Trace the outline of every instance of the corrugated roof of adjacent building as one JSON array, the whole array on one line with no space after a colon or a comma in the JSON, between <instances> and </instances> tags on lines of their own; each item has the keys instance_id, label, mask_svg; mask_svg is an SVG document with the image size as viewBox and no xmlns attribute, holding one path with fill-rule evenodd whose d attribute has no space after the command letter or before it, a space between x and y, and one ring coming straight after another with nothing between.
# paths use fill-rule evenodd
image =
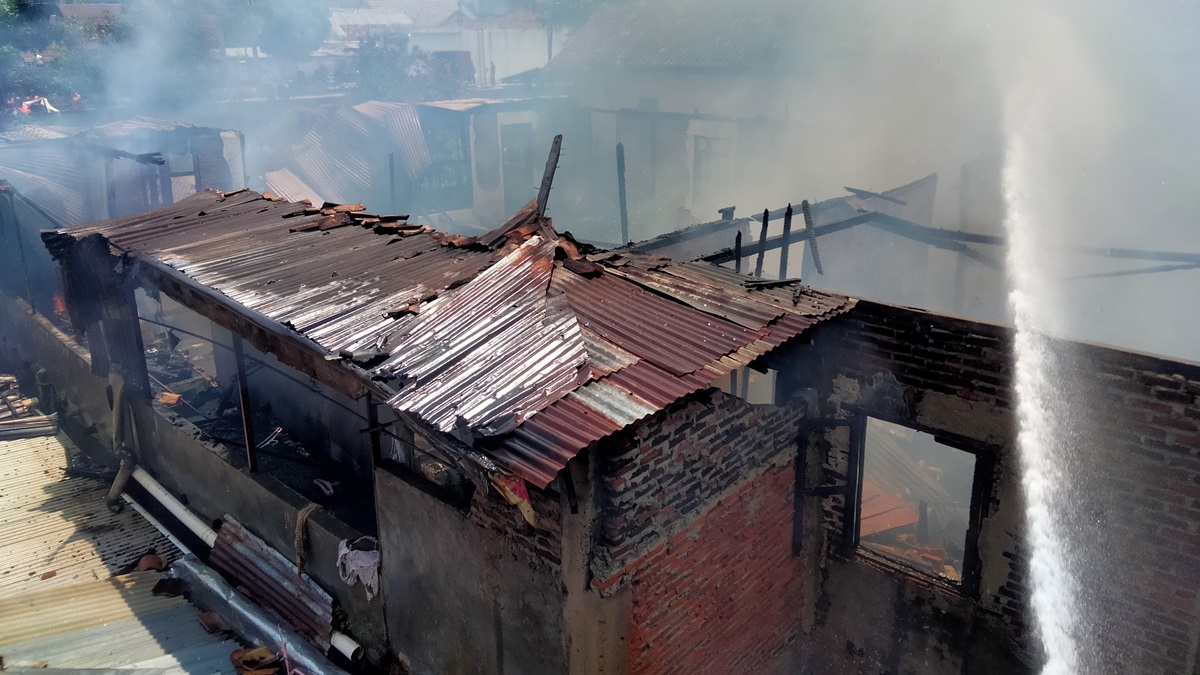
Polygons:
<instances>
[{"instance_id":1,"label":"corrugated roof of adjacent building","mask_svg":"<svg viewBox=\"0 0 1200 675\"><path fill-rule=\"evenodd\" d=\"M70 230L68 239L99 232L118 248L163 263L245 307L314 341L331 358L343 358L394 392L388 403L447 433L467 430L504 467L540 487L548 485L572 456L597 441L748 364L818 322L850 308L851 299L790 284L764 289L731 272L706 263L675 264L666 258L626 250L590 253L534 215L532 204L500 228L474 239L447 235L361 213L344 213L269 200L246 190L239 193L202 192L169 208Z\"/></svg>"},{"instance_id":2,"label":"corrugated roof of adjacent building","mask_svg":"<svg viewBox=\"0 0 1200 675\"><path fill-rule=\"evenodd\" d=\"M108 485L99 479L66 476L68 455L79 452L63 434L57 436L0 442L0 571L0 651L8 668L91 669L109 670L160 669L165 673L234 673L228 655L240 645L223 635L208 635L197 619L199 610L182 597L155 596L152 591L160 575L151 571L117 575L152 549L167 563L180 553L159 531L131 508L114 515L104 504Z\"/></svg>"},{"instance_id":3,"label":"corrugated roof of adjacent building","mask_svg":"<svg viewBox=\"0 0 1200 675\"><path fill-rule=\"evenodd\" d=\"M78 452L66 435L53 436L0 442L0 551L5 551L0 563L0 599L36 590L107 578L152 548L168 562L179 553L174 546L151 525L130 509L114 515L105 506L106 484L96 479L66 476L67 456Z\"/></svg>"},{"instance_id":4,"label":"corrugated roof of adjacent building","mask_svg":"<svg viewBox=\"0 0 1200 675\"><path fill-rule=\"evenodd\" d=\"M670 68L736 71L775 65L783 46L794 41L790 33L796 25L797 5L785 0L767 0L751 3L734 3L723 0L693 0L687 3L637 0L631 3L610 4L602 8L570 38L548 66L551 71L580 70L592 68Z\"/></svg>"},{"instance_id":5,"label":"corrugated roof of adjacent building","mask_svg":"<svg viewBox=\"0 0 1200 675\"><path fill-rule=\"evenodd\" d=\"M368 4L371 9L383 11L400 12L411 19L413 28L428 28L441 26L446 20L459 11L460 3L456 0L368 0Z\"/></svg>"},{"instance_id":6,"label":"corrugated roof of adjacent building","mask_svg":"<svg viewBox=\"0 0 1200 675\"><path fill-rule=\"evenodd\" d=\"M345 203L363 199L387 184L375 185L379 179L387 177L389 153L395 152L398 173L415 178L430 165L431 161L415 106L408 103L370 101L354 106L328 106L318 110L312 126L303 138L304 149L282 169L265 174L268 190L292 200L311 199L316 205L322 202Z\"/></svg>"}]
</instances>

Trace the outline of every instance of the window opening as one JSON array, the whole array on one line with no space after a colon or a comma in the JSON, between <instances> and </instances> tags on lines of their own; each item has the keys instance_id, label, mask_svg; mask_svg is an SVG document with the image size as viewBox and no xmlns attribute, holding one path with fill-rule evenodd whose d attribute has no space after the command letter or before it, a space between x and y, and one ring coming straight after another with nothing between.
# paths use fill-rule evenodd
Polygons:
<instances>
[{"instance_id":1,"label":"window opening","mask_svg":"<svg viewBox=\"0 0 1200 675\"><path fill-rule=\"evenodd\" d=\"M769 369L764 373L749 367L742 367L717 380L716 386L726 393L743 399L752 404L775 404L775 387L777 371Z\"/></svg>"},{"instance_id":2,"label":"window opening","mask_svg":"<svg viewBox=\"0 0 1200 675\"><path fill-rule=\"evenodd\" d=\"M693 202L698 205L706 204L713 199L713 195L720 194L723 187L726 187L729 177L729 169L732 156L732 143L727 139L699 136L694 136L693 141Z\"/></svg>"},{"instance_id":3,"label":"window opening","mask_svg":"<svg viewBox=\"0 0 1200 675\"><path fill-rule=\"evenodd\" d=\"M921 572L943 578L957 584L962 582L966 563L976 461L975 454L941 443L930 434L869 417L865 426L860 506L858 513L858 544L861 549Z\"/></svg>"}]
</instances>

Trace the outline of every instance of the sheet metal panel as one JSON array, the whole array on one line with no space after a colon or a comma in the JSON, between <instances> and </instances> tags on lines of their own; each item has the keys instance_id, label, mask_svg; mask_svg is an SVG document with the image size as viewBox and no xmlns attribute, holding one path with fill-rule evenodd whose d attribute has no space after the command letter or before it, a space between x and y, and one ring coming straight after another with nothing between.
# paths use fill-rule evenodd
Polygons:
<instances>
[{"instance_id":1,"label":"sheet metal panel","mask_svg":"<svg viewBox=\"0 0 1200 675\"><path fill-rule=\"evenodd\" d=\"M413 104L375 101L369 101L353 107L355 110L374 120L385 129L391 146L399 149L399 155L402 160L405 173L411 178L415 178L431 164L431 158L424 138L416 108Z\"/></svg>"},{"instance_id":2,"label":"sheet metal panel","mask_svg":"<svg viewBox=\"0 0 1200 675\"><path fill-rule=\"evenodd\" d=\"M389 404L413 413L447 433L466 425L477 437L503 436L496 456L501 465L542 487L581 449L711 384L852 304L846 298L793 285L747 288L745 277L707 263L674 264L662 257L626 251L588 256L599 266L585 277L554 263L561 242L549 227L496 236L500 251L423 231L407 236L375 232L350 215L343 226L323 231L312 228L329 217L301 204L268 201L251 192L227 195L206 191L158 211L71 230L72 236L101 231L122 247L140 249L260 315L291 328L330 352L382 349L390 357L372 373L392 382L398 392Z\"/></svg>"},{"instance_id":3,"label":"sheet metal panel","mask_svg":"<svg viewBox=\"0 0 1200 675\"><path fill-rule=\"evenodd\" d=\"M298 632L314 640L324 648L328 648L332 627L332 599L308 574L299 575L296 566L230 516L226 515L209 558L212 566L238 580L244 592L257 603L276 612Z\"/></svg>"},{"instance_id":4,"label":"sheet metal panel","mask_svg":"<svg viewBox=\"0 0 1200 675\"><path fill-rule=\"evenodd\" d=\"M0 442L0 552L0 599L89 580L107 578L116 570L153 548L168 563L178 556L178 550L151 525L130 509L114 515L103 505L108 485L99 479L66 476L67 456L80 452L65 435L60 435Z\"/></svg>"},{"instance_id":5,"label":"sheet metal panel","mask_svg":"<svg viewBox=\"0 0 1200 675\"><path fill-rule=\"evenodd\" d=\"M731 352L755 336L754 332L732 323L705 314L646 290L633 283L607 275L586 279L564 269L557 269L554 275L554 285L565 295L582 325L624 349L677 375L690 373L724 354Z\"/></svg>"},{"instance_id":6,"label":"sheet metal panel","mask_svg":"<svg viewBox=\"0 0 1200 675\"><path fill-rule=\"evenodd\" d=\"M535 236L437 306L421 314L406 330L391 358L375 370L410 380L389 403L398 409L414 412L447 433L462 423L484 436L507 432L580 384L580 371L586 364L586 352L576 319L562 298L547 297L556 242Z\"/></svg>"}]
</instances>

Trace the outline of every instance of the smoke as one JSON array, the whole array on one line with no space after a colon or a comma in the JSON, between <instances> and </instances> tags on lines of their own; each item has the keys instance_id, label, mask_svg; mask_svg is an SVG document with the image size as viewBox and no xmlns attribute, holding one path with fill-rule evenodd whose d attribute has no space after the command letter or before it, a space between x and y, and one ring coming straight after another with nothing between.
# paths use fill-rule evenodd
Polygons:
<instances>
[{"instance_id":1,"label":"smoke","mask_svg":"<svg viewBox=\"0 0 1200 675\"><path fill-rule=\"evenodd\" d=\"M1200 208L1200 190L1196 190L1195 148L1200 147L1200 88L1194 86L1194 73L1200 71L1200 6L1180 0L1057 0L1051 3L850 0L847 3L785 3L790 23L769 38L781 45L779 64L732 76L667 73L640 85L637 74L619 82L595 76L580 99L599 102L596 108L634 109L639 96L656 97L659 110L689 115L697 112L737 119L738 130L694 131L737 138L733 169L699 200L693 185L676 192L658 189L656 211L633 207L635 235L652 236L675 228L674 209L689 199L696 222L715 219L715 207L738 204L740 215L808 198L816 201L842 195L841 185L884 190L935 172L939 174L939 195L933 225L1001 235L1004 215L999 180L1009 134L1017 127L1028 135L1033 159L1028 177L1042 225L1036 245L1044 255L1035 265L1047 321L1043 326L1054 334L1184 358L1200 359L1200 312L1185 311L1200 288L1200 269L1089 279L1068 277L1163 265L1163 262L1116 260L1065 252L1075 245L1200 253L1200 228L1193 227ZM927 307L1008 321L1004 271L969 266L967 295L977 295L989 306L959 310L949 302L955 254L930 250ZM960 174L965 163L993 167L985 186L974 186L970 201L992 201L998 205L962 223ZM875 283L875 298L889 298L889 277L872 269L854 269ZM636 168L647 161L626 139L632 182L646 179ZM660 0L684 13L703 13L709 3ZM759 137L748 131L756 119L775 125ZM746 12L779 7L771 0L756 2ZM826 261L829 266L854 267L852 259ZM593 135L598 147L617 129ZM980 248L1002 260L1003 250ZM721 50L719 30L712 49ZM806 280L821 283L806 269Z\"/></svg>"}]
</instances>

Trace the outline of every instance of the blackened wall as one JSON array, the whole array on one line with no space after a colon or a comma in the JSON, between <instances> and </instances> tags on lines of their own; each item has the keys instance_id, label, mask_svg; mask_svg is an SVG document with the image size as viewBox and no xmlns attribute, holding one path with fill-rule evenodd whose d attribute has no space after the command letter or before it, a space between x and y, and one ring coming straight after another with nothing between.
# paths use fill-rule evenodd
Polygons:
<instances>
[{"instance_id":1,"label":"blackened wall","mask_svg":"<svg viewBox=\"0 0 1200 675\"><path fill-rule=\"evenodd\" d=\"M211 523L229 513L290 560L294 559L295 519L298 511L310 502L268 475L243 473L224 460L220 449L208 443L197 428L161 406L142 403L135 406L140 464L202 519ZM33 367L43 367L64 407L62 414L78 416L86 424L95 424L100 442L111 442L111 428L105 381L91 374L86 352L40 316L30 314L25 304L0 291L0 342L8 353ZM339 628L372 650L378 658L386 648L381 597L368 601L361 586L350 587L340 580L336 565L338 541L360 535L339 521L319 511L309 520L306 570L332 597L348 618Z\"/></svg>"},{"instance_id":2,"label":"blackened wall","mask_svg":"<svg viewBox=\"0 0 1200 675\"><path fill-rule=\"evenodd\" d=\"M568 671L563 633L564 589L561 579L561 511L558 494L530 489L531 500L538 517L538 529L525 522L517 508L508 504L490 487L478 490L466 512L455 508L421 488L418 477L405 478L387 467L376 470L376 489L383 564L382 582L389 609L387 624L393 647L410 661L414 673L535 675Z\"/></svg>"},{"instance_id":3,"label":"blackened wall","mask_svg":"<svg viewBox=\"0 0 1200 675\"><path fill-rule=\"evenodd\" d=\"M1041 658L1030 612L1020 471L1011 380L1011 333L1005 328L862 301L853 312L820 326L809 345L798 345L776 356L785 394L812 388L825 418L843 418L862 413L977 444L994 462L978 534L979 592L957 593L855 554L837 555L844 501L840 496L806 499L805 521L821 523L819 570L817 609L805 649L814 672L1000 673L1035 669ZM1115 672L1191 672L1195 667L1200 615L1195 579L1200 577L1200 433L1200 366L1079 343L1055 342L1061 361L1051 374L1074 431L1055 448L1067 465L1068 486L1076 507L1061 526L1086 539L1088 555L1074 572L1081 578L1080 614L1100 621L1096 628L1102 637L1093 657ZM815 454L806 470L809 485L838 485L845 482L850 435L845 427L810 435L806 441Z\"/></svg>"}]
</instances>

